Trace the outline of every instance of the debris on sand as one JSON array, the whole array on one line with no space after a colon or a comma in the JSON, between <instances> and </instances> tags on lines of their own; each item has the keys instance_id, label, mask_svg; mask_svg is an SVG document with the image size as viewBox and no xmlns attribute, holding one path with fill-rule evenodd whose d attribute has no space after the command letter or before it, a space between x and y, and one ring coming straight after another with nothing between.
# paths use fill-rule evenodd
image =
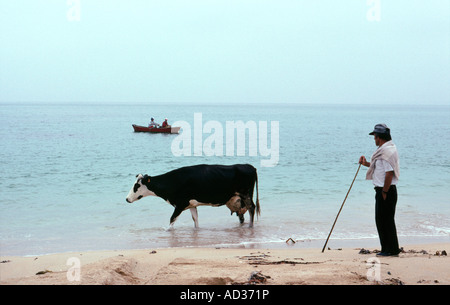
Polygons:
<instances>
[{"instance_id":1,"label":"debris on sand","mask_svg":"<svg viewBox=\"0 0 450 305\"><path fill-rule=\"evenodd\" d=\"M272 277L265 275L264 275L259 271L256 271L252 272L249 278L246 282L235 282L231 284L236 285L251 285L264 284L268 281L266 280L271 278Z\"/></svg>"},{"instance_id":2,"label":"debris on sand","mask_svg":"<svg viewBox=\"0 0 450 305\"><path fill-rule=\"evenodd\" d=\"M292 242L294 244L297 242L291 238L290 238L286 240L286 243Z\"/></svg>"},{"instance_id":3,"label":"debris on sand","mask_svg":"<svg viewBox=\"0 0 450 305\"><path fill-rule=\"evenodd\" d=\"M51 273L54 271L47 270L43 270L45 271L40 271L35 274L38 275L42 275L47 273Z\"/></svg>"},{"instance_id":4,"label":"debris on sand","mask_svg":"<svg viewBox=\"0 0 450 305\"><path fill-rule=\"evenodd\" d=\"M258 271L254 271L250 276L248 281L249 285L262 284L266 283L270 276L263 275L262 273Z\"/></svg>"},{"instance_id":5,"label":"debris on sand","mask_svg":"<svg viewBox=\"0 0 450 305\"><path fill-rule=\"evenodd\" d=\"M367 249L361 248L359 252L359 254L370 254L377 253L380 251L376 250L371 251Z\"/></svg>"},{"instance_id":6,"label":"debris on sand","mask_svg":"<svg viewBox=\"0 0 450 305\"><path fill-rule=\"evenodd\" d=\"M447 256L447 254L446 250L441 250L443 251L436 251L435 256Z\"/></svg>"},{"instance_id":7,"label":"debris on sand","mask_svg":"<svg viewBox=\"0 0 450 305\"><path fill-rule=\"evenodd\" d=\"M384 283L386 285L405 285L405 283L399 279L397 278L388 278L390 279L386 279Z\"/></svg>"}]
</instances>

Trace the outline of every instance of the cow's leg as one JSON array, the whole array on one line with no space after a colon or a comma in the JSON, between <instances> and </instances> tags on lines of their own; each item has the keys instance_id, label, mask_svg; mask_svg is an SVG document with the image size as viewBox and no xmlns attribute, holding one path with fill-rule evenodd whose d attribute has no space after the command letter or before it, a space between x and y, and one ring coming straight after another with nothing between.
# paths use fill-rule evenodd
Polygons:
<instances>
[{"instance_id":1,"label":"cow's leg","mask_svg":"<svg viewBox=\"0 0 450 305\"><path fill-rule=\"evenodd\" d=\"M183 210L176 207L170 219L170 227L173 227L173 225L176 220Z\"/></svg>"},{"instance_id":2,"label":"cow's leg","mask_svg":"<svg viewBox=\"0 0 450 305\"><path fill-rule=\"evenodd\" d=\"M248 210L250 214L250 220L249 227L253 227L254 217L255 212L255 208L253 207L249 209Z\"/></svg>"},{"instance_id":3,"label":"cow's leg","mask_svg":"<svg viewBox=\"0 0 450 305\"><path fill-rule=\"evenodd\" d=\"M252 198L248 196L246 196L242 198L246 208L249 212L250 216L250 220L249 227L253 227L254 218L255 210L255 205L253 202Z\"/></svg>"},{"instance_id":4,"label":"cow's leg","mask_svg":"<svg viewBox=\"0 0 450 305\"><path fill-rule=\"evenodd\" d=\"M198 217L197 208L195 207L191 208L190 209L192 215L192 218L194 222L195 226L195 228L198 228L199 227L198 222Z\"/></svg>"},{"instance_id":5,"label":"cow's leg","mask_svg":"<svg viewBox=\"0 0 450 305\"><path fill-rule=\"evenodd\" d=\"M246 211L245 199L241 197L240 201L240 205L241 204L239 213L237 213L237 215L239 219L241 226L244 223L245 219L244 220L244 215Z\"/></svg>"},{"instance_id":6,"label":"cow's leg","mask_svg":"<svg viewBox=\"0 0 450 305\"><path fill-rule=\"evenodd\" d=\"M243 224L245 219L244 220L244 215L242 214L237 214L238 218L239 218L240 224Z\"/></svg>"}]
</instances>

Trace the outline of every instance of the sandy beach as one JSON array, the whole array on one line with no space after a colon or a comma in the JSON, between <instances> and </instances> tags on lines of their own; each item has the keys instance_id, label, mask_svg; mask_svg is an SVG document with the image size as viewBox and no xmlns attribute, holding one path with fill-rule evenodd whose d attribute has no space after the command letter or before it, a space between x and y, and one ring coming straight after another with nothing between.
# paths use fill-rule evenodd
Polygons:
<instances>
[{"instance_id":1,"label":"sandy beach","mask_svg":"<svg viewBox=\"0 0 450 305\"><path fill-rule=\"evenodd\" d=\"M327 249L323 254L319 248L299 248L295 246L278 249L208 248L181 248L105 251L66 253L37 256L19 257L0 257L0 285L87 285L213 285L251 284L262 285L440 285L450 285L450 262L447 254L450 249L450 243L433 244L411 245L404 247L404 252L397 257L376 257L376 248L345 248Z\"/></svg>"}]
</instances>

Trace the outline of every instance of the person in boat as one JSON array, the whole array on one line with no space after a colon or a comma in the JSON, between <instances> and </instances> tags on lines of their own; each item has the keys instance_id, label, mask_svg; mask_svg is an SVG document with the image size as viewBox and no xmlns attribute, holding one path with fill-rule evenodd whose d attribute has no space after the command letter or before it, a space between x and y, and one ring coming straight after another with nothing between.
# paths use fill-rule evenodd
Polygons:
<instances>
[{"instance_id":1,"label":"person in boat","mask_svg":"<svg viewBox=\"0 0 450 305\"><path fill-rule=\"evenodd\" d=\"M170 127L169 123L168 125L168 120L166 117L163 123L162 122L162 127L165 128Z\"/></svg>"},{"instance_id":2,"label":"person in boat","mask_svg":"<svg viewBox=\"0 0 450 305\"><path fill-rule=\"evenodd\" d=\"M154 118L151 118L151 122L150 122L148 127L153 128L155 128L159 126L159 124L154 121Z\"/></svg>"}]
</instances>

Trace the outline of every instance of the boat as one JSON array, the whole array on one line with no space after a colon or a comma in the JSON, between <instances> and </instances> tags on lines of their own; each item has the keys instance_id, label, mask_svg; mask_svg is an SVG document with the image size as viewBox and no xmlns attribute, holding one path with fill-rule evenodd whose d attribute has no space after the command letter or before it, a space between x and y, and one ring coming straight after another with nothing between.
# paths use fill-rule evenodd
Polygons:
<instances>
[{"instance_id":1,"label":"boat","mask_svg":"<svg viewBox=\"0 0 450 305\"><path fill-rule=\"evenodd\" d=\"M148 127L132 124L133 128L135 132L142 132L159 133L163 133L178 134L180 129L180 127L170 127L172 126L166 127Z\"/></svg>"}]
</instances>

